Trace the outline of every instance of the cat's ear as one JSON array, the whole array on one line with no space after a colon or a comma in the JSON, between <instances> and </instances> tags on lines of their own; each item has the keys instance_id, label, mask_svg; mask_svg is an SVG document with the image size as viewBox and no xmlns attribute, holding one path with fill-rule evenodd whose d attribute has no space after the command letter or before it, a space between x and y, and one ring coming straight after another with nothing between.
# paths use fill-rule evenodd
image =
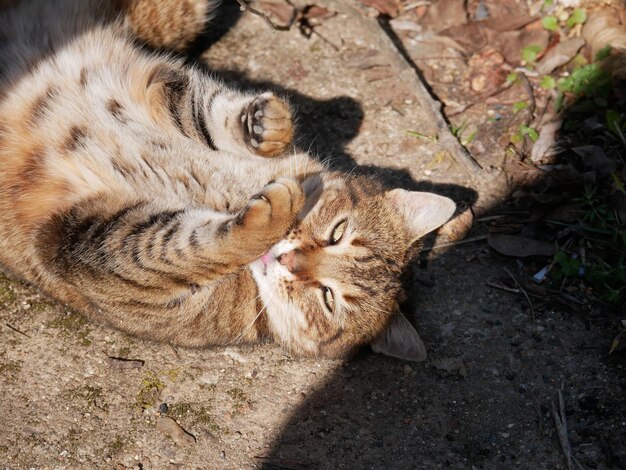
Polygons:
<instances>
[{"instance_id":1,"label":"cat's ear","mask_svg":"<svg viewBox=\"0 0 626 470\"><path fill-rule=\"evenodd\" d=\"M449 198L432 193L409 191L402 189L395 189L388 192L386 196L394 208L403 218L411 242L413 242L444 224L454 213L456 209L456 204Z\"/></svg>"},{"instance_id":2,"label":"cat's ear","mask_svg":"<svg viewBox=\"0 0 626 470\"><path fill-rule=\"evenodd\" d=\"M424 361L427 357L427 353L425 345L416 330L401 312L397 311L392 317L390 322L385 331L375 340L371 343L372 351L405 360L419 362Z\"/></svg>"}]
</instances>

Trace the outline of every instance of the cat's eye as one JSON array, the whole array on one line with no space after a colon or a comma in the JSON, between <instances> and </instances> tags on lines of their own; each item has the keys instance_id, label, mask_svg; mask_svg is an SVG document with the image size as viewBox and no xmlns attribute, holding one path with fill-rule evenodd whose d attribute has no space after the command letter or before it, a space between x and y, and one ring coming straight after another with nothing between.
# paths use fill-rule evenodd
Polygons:
<instances>
[{"instance_id":1,"label":"cat's eye","mask_svg":"<svg viewBox=\"0 0 626 470\"><path fill-rule=\"evenodd\" d=\"M323 286L325 287L322 287L322 294L324 303L327 308L331 313L334 312L335 303L334 299L334 295L331 289L327 287Z\"/></svg>"},{"instance_id":2,"label":"cat's eye","mask_svg":"<svg viewBox=\"0 0 626 470\"><path fill-rule=\"evenodd\" d=\"M347 219L343 219L345 220L340 221L334 228L331 234L330 240L329 240L331 245L337 244L341 239L345 231L347 223Z\"/></svg>"}]
</instances>

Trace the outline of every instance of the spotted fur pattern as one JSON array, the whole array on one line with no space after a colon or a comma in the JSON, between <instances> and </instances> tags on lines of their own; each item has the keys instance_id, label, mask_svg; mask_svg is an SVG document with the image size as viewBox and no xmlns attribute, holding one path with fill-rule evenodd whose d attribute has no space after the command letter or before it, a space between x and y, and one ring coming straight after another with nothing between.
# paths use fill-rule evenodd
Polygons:
<instances>
[{"instance_id":1,"label":"spotted fur pattern","mask_svg":"<svg viewBox=\"0 0 626 470\"><path fill-rule=\"evenodd\" d=\"M136 335L186 346L203 346L274 340L301 354L342 356L380 336L394 312L407 250L420 229L433 229L451 215L449 202L421 206L384 191L372 180L336 174L292 147L293 127L289 103L272 93L253 94L241 92L165 52L151 52L137 44L143 42L159 48L184 49L202 29L212 10L211 2L196 0L25 0L0 3L0 262L7 271L38 286L41 290L100 321ZM424 222L419 230L412 226L416 220ZM342 228L341 239L336 239L338 223Z\"/></svg>"}]
</instances>

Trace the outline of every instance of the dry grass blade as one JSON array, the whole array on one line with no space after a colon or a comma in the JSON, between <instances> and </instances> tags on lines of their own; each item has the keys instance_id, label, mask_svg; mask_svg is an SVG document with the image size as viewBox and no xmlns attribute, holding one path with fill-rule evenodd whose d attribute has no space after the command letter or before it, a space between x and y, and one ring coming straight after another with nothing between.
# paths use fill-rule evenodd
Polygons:
<instances>
[{"instance_id":1,"label":"dry grass blade","mask_svg":"<svg viewBox=\"0 0 626 470\"><path fill-rule=\"evenodd\" d=\"M8 323L6 323L5 326L6 326L15 332L20 334L28 338L30 338L30 336L29 335L14 327Z\"/></svg>"},{"instance_id":2,"label":"dry grass blade","mask_svg":"<svg viewBox=\"0 0 626 470\"><path fill-rule=\"evenodd\" d=\"M558 390L558 399L559 405L558 410L554 401L552 404L552 410L559 439L564 456L567 464L568 470L573 470L574 466L571 448L567 433L567 425L565 411L564 402L561 390Z\"/></svg>"},{"instance_id":3,"label":"dry grass blade","mask_svg":"<svg viewBox=\"0 0 626 470\"><path fill-rule=\"evenodd\" d=\"M144 364L144 360L136 360L109 356L104 359L110 367L118 369L135 369L142 368Z\"/></svg>"},{"instance_id":4,"label":"dry grass blade","mask_svg":"<svg viewBox=\"0 0 626 470\"><path fill-rule=\"evenodd\" d=\"M488 281L486 284L487 286L507 292L517 294L521 294L521 292L519 289L511 288L505 286L501 284L492 282L493 281Z\"/></svg>"},{"instance_id":5,"label":"dry grass blade","mask_svg":"<svg viewBox=\"0 0 626 470\"><path fill-rule=\"evenodd\" d=\"M528 294L518 281L516 277L506 268L504 268L508 275L510 276L514 283L526 299L529 305L531 312L531 316L534 323L535 320L535 314L534 307L529 295Z\"/></svg>"}]
</instances>

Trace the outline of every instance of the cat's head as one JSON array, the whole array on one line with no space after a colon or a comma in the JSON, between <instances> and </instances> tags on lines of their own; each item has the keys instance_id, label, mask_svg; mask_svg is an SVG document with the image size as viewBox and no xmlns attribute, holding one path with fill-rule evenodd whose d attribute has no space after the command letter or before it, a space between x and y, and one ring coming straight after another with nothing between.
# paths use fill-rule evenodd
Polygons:
<instances>
[{"instance_id":1,"label":"cat's head","mask_svg":"<svg viewBox=\"0 0 626 470\"><path fill-rule=\"evenodd\" d=\"M401 277L408 261L409 248L417 240L446 222L455 210L455 203L447 198L429 193L407 191L400 189L386 191L374 180L364 177L348 177L338 173L330 172L310 176L303 183L307 199L297 227L283 240L250 266L264 304L271 329L276 337L291 350L302 354L344 358L365 344L371 344L374 350L394 356L414 360L425 360L426 351L416 331L398 310L397 301L401 288Z\"/></svg>"}]
</instances>

